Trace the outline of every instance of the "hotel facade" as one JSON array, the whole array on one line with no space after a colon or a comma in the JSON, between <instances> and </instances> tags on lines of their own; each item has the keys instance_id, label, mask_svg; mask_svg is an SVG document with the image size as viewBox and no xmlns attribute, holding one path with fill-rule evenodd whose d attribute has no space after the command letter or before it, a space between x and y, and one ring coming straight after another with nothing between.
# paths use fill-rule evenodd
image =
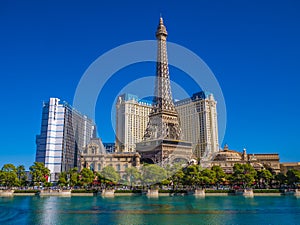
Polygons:
<instances>
[{"instance_id":1,"label":"hotel facade","mask_svg":"<svg viewBox=\"0 0 300 225\"><path fill-rule=\"evenodd\" d=\"M262 169L270 169L273 173L277 174L280 173L281 168L280 165L280 161L279 154L277 153L268 153L256 154L258 153L252 154L247 153L245 148L242 153L234 150L230 150L228 146L229 145L225 145L223 150L221 150L215 155L213 159L206 167L219 166L221 167L226 174L232 174L234 171L234 165L238 163L241 164L248 164L252 165L254 169L258 171Z\"/></svg>"},{"instance_id":2,"label":"hotel facade","mask_svg":"<svg viewBox=\"0 0 300 225\"><path fill-rule=\"evenodd\" d=\"M81 168L87 168L95 172L101 172L104 167L109 166L113 167L121 176L122 179L126 179L125 173L127 168L134 167L140 167L140 155L135 152L113 152L107 153L107 150L102 142L100 138L92 138L83 151L81 155Z\"/></svg>"},{"instance_id":3,"label":"hotel facade","mask_svg":"<svg viewBox=\"0 0 300 225\"><path fill-rule=\"evenodd\" d=\"M211 93L203 92L199 92L192 95L192 97L175 102L174 104L180 120L181 130L183 136L182 139L192 143L192 148L194 156L198 158L208 157L219 151L217 115L217 109L216 107L217 103ZM116 151L121 152L136 152L136 143L142 142L149 119L149 115L152 107L150 102L146 102L139 99L138 96L129 94L124 94L119 96L116 106Z\"/></svg>"},{"instance_id":4,"label":"hotel facade","mask_svg":"<svg viewBox=\"0 0 300 225\"><path fill-rule=\"evenodd\" d=\"M140 99L136 95L128 94L124 94L119 96L117 101L116 108L116 138L115 143L116 141L115 152L136 152L136 144L142 140L146 130L149 119L149 115L152 107L151 102Z\"/></svg>"},{"instance_id":5,"label":"hotel facade","mask_svg":"<svg viewBox=\"0 0 300 225\"><path fill-rule=\"evenodd\" d=\"M206 92L202 91L192 95L191 97L175 102L175 107L178 113L180 119L182 132L183 134L183 139L188 141L192 143L193 153L198 158L211 158L213 154L219 151L218 129L217 112L217 103L214 98L213 94Z\"/></svg>"},{"instance_id":6,"label":"hotel facade","mask_svg":"<svg viewBox=\"0 0 300 225\"><path fill-rule=\"evenodd\" d=\"M80 166L80 155L84 147L89 143L90 139L96 137L96 126L94 122L74 109L67 102L62 102L57 98L50 98L49 102L43 103L42 115L41 132L40 134L36 136L36 143L37 147L36 152L36 162L43 162L50 171L51 174L50 181L56 181L59 173L70 170L72 168Z\"/></svg>"}]
</instances>

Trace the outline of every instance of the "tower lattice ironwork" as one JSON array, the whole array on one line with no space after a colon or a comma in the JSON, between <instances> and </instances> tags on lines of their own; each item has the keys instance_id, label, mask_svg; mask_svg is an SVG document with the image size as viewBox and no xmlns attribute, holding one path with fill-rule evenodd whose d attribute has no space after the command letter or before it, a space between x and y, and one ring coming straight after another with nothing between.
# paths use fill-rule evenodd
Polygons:
<instances>
[{"instance_id":1,"label":"tower lattice ironwork","mask_svg":"<svg viewBox=\"0 0 300 225\"><path fill-rule=\"evenodd\" d=\"M157 57L156 73L155 90L153 102L153 106L152 111L149 116L149 122L144 136L144 140L165 139L173 139L180 140L181 134L180 124L177 112L174 105L171 90L169 71L168 63L167 50L167 45L166 40L168 34L166 28L163 23L163 19L161 17L156 33L157 42L158 46Z\"/></svg>"},{"instance_id":2,"label":"tower lattice ironwork","mask_svg":"<svg viewBox=\"0 0 300 225\"><path fill-rule=\"evenodd\" d=\"M136 144L136 149L141 156L141 160L148 163L158 163L162 165L169 162L184 160L186 162L191 159L192 153L191 142L181 141L181 131L179 117L174 105L171 90L167 52L167 45L166 41L168 33L161 17L159 23L156 33L157 43L158 46L156 71L155 90L152 106L152 109L149 115L149 121L142 142Z\"/></svg>"}]
</instances>

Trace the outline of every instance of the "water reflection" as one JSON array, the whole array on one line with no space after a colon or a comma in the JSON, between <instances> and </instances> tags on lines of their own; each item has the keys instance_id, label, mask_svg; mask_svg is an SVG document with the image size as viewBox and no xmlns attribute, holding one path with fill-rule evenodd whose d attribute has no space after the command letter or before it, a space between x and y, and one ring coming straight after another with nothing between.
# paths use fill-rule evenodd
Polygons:
<instances>
[{"instance_id":1,"label":"water reflection","mask_svg":"<svg viewBox=\"0 0 300 225\"><path fill-rule=\"evenodd\" d=\"M6 199L0 198L0 224L108 224L298 224L300 220L300 202L297 198L292 196L276 197L255 197L250 199L239 196L210 197L198 198L191 196L166 196L153 199L145 196L122 196L113 198L91 197L71 197L67 198L57 197L15 197L11 199Z\"/></svg>"},{"instance_id":2,"label":"water reflection","mask_svg":"<svg viewBox=\"0 0 300 225\"><path fill-rule=\"evenodd\" d=\"M59 224L60 221L59 220L58 208L59 202L58 200L62 200L57 197L53 197L51 196L49 197L41 197L40 199L40 203L38 208L40 209L39 213L38 213L40 217L40 224Z\"/></svg>"}]
</instances>

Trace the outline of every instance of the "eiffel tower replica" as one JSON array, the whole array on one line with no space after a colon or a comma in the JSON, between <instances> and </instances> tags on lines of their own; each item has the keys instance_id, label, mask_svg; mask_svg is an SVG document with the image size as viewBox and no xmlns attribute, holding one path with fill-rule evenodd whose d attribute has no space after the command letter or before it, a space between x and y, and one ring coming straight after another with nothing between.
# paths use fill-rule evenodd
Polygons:
<instances>
[{"instance_id":1,"label":"eiffel tower replica","mask_svg":"<svg viewBox=\"0 0 300 225\"><path fill-rule=\"evenodd\" d=\"M142 142L136 144L136 150L141 156L141 161L148 163L154 163L162 165L166 163L180 162L181 161L188 162L192 157L192 150L191 143L182 140L181 130L179 118L173 102L171 90L169 73L166 41L168 33L161 17L159 23L156 33L158 47L156 71L155 92L152 105L152 109L149 115L149 121Z\"/></svg>"}]
</instances>

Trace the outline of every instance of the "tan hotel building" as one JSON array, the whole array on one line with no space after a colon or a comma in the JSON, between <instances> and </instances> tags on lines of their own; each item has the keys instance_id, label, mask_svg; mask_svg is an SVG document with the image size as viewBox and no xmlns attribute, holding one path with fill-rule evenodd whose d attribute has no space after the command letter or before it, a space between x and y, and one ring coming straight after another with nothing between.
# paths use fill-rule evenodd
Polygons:
<instances>
[{"instance_id":1,"label":"tan hotel building","mask_svg":"<svg viewBox=\"0 0 300 225\"><path fill-rule=\"evenodd\" d=\"M196 158L209 157L219 151L218 134L218 130L216 102L212 94L205 92L197 92L190 98L178 101L174 103L179 116L183 137L181 139L192 143L193 154ZM138 99L137 96L129 94L124 94L118 97L116 107L116 152L134 152L136 149L136 144L142 141L149 119L148 117L152 107L151 102Z\"/></svg>"}]
</instances>

